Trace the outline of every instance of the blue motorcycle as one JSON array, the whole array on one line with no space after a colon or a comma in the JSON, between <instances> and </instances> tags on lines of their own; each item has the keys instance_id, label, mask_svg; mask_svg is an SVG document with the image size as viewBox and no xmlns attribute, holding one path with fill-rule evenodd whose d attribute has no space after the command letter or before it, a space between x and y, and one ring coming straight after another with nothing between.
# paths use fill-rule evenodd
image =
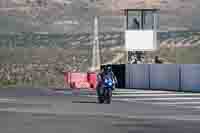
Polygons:
<instances>
[{"instance_id":1,"label":"blue motorcycle","mask_svg":"<svg viewBox=\"0 0 200 133\"><path fill-rule=\"evenodd\" d=\"M99 103L104 103L104 102L108 104L112 103L111 102L112 92L114 85L114 83L112 79L113 78L105 77L103 80L102 86L98 89L98 99Z\"/></svg>"}]
</instances>

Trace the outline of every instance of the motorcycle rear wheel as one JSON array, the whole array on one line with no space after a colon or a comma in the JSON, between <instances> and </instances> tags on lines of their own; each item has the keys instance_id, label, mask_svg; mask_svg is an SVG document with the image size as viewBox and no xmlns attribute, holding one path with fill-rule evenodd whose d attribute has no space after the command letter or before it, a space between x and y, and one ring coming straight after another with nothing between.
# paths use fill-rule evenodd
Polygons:
<instances>
[{"instance_id":1,"label":"motorcycle rear wheel","mask_svg":"<svg viewBox=\"0 0 200 133\"><path fill-rule=\"evenodd\" d=\"M104 99L102 97L98 97L98 103L102 104L103 102L104 104Z\"/></svg>"},{"instance_id":2,"label":"motorcycle rear wheel","mask_svg":"<svg viewBox=\"0 0 200 133\"><path fill-rule=\"evenodd\" d=\"M101 87L97 88L97 98L98 96L97 100L98 98L98 103L102 104L103 102L104 104L104 92L103 88L99 88Z\"/></svg>"}]
</instances>

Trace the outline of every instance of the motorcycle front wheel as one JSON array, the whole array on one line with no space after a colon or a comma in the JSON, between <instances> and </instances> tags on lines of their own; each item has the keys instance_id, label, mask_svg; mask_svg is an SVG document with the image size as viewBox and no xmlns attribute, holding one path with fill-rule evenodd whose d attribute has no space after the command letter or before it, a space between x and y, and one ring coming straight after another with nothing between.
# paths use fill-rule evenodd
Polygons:
<instances>
[{"instance_id":1,"label":"motorcycle front wheel","mask_svg":"<svg viewBox=\"0 0 200 133\"><path fill-rule=\"evenodd\" d=\"M112 94L112 90L110 89L106 91L105 98L105 102L106 104L110 104L111 102Z\"/></svg>"}]
</instances>

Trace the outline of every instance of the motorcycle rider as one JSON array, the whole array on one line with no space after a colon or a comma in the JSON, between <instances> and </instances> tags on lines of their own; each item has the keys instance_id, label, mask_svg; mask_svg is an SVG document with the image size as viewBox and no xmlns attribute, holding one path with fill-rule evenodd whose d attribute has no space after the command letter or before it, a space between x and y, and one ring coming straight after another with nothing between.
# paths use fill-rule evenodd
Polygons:
<instances>
[{"instance_id":1,"label":"motorcycle rider","mask_svg":"<svg viewBox=\"0 0 200 133\"><path fill-rule=\"evenodd\" d=\"M106 66L108 67L104 67L103 71L99 73L98 78L98 85L97 89L100 88L101 88L104 77L109 76L107 77L111 77L114 83L113 91L115 88L116 83L117 85L117 79L113 72L112 71L112 67L110 66Z\"/></svg>"},{"instance_id":2,"label":"motorcycle rider","mask_svg":"<svg viewBox=\"0 0 200 133\"><path fill-rule=\"evenodd\" d=\"M97 78L98 80L97 88L96 89L99 103L103 103L105 99L104 100L105 96L104 98L105 95L103 94L105 90L104 89L104 80L107 78L111 79L113 83L112 88L110 89L113 89L109 92L109 94L110 92L112 97L112 92L114 90L115 86L117 83L117 79L112 71L112 70L111 66L107 66L109 67L105 67L102 72L99 73ZM110 99L111 97L109 97L109 99L106 95L107 98L106 99L106 103L110 103ZM102 96L104 97L102 100ZM108 93L106 94L107 95Z\"/></svg>"}]
</instances>

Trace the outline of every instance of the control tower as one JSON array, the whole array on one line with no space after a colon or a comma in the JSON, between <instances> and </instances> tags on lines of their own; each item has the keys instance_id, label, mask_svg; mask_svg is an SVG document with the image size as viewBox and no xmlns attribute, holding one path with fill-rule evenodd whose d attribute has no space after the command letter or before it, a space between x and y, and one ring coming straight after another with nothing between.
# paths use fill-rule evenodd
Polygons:
<instances>
[{"instance_id":1,"label":"control tower","mask_svg":"<svg viewBox=\"0 0 200 133\"><path fill-rule=\"evenodd\" d=\"M143 56L146 51L153 51L157 49L158 48L157 41L157 33L159 26L158 22L159 18L158 13L159 15L159 10L157 9L125 9L125 13L126 19L125 23L126 28L125 33L125 48L127 52L128 50L128 54L127 58L128 62L130 61L129 57L133 58L132 56L134 56L136 61L135 60L135 64L137 64L137 61L142 62L143 62L142 59Z\"/></svg>"}]
</instances>

